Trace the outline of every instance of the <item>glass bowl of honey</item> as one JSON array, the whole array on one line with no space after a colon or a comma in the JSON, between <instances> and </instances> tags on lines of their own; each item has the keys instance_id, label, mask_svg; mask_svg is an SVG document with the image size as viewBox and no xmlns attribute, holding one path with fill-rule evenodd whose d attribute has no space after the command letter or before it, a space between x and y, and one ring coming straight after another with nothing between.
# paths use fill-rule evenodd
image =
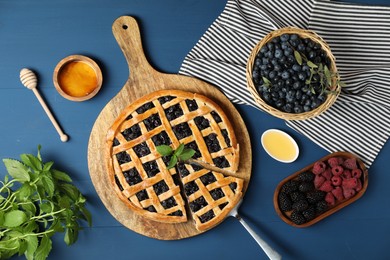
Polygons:
<instances>
[{"instance_id":1,"label":"glass bowl of honey","mask_svg":"<svg viewBox=\"0 0 390 260\"><path fill-rule=\"evenodd\" d=\"M61 60L54 69L53 80L56 90L65 98L72 101L84 101L92 98L98 93L101 87L103 79L102 78L102 74L99 66L95 61L88 57L80 55L71 55Z\"/></svg>"}]
</instances>

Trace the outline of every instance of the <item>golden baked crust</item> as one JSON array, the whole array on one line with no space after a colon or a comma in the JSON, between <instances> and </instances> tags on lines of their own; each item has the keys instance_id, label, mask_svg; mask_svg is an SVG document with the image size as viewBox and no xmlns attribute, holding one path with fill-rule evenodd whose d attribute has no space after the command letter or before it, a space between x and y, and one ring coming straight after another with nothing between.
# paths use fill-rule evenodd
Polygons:
<instances>
[{"instance_id":1,"label":"golden baked crust","mask_svg":"<svg viewBox=\"0 0 390 260\"><path fill-rule=\"evenodd\" d=\"M176 168L167 169L169 158L160 155L156 150L156 146L164 144L176 149L181 144L196 151L194 158L229 171L234 172L238 169L239 153L237 141L229 121L219 106L206 97L198 94L175 90L161 90L149 94L139 99L124 109L107 132L106 147L106 163L109 179L120 199L136 213L153 220L168 223L187 222L187 215L184 200L180 192L180 178Z\"/></svg>"}]
</instances>

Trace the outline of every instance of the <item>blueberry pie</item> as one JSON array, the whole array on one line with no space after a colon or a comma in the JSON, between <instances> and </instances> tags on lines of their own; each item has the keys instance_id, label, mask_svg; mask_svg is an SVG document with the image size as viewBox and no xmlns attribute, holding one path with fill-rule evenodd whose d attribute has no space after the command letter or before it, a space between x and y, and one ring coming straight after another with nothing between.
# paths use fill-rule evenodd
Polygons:
<instances>
[{"instance_id":1,"label":"blueberry pie","mask_svg":"<svg viewBox=\"0 0 390 260\"><path fill-rule=\"evenodd\" d=\"M169 156L163 156L158 153L156 147L162 145L168 145L175 149L181 144L196 151L193 159L225 172L237 172L239 157L238 145L231 125L221 108L205 96L178 90L161 90L147 95L136 101L123 110L108 131L107 136L106 162L109 178L120 199L136 213L153 220L168 223L179 223L188 221L186 209L188 205L198 230L205 230L219 223L242 196L243 180L214 171L207 170L199 166L179 163L175 167L167 169L170 160Z\"/></svg>"}]
</instances>

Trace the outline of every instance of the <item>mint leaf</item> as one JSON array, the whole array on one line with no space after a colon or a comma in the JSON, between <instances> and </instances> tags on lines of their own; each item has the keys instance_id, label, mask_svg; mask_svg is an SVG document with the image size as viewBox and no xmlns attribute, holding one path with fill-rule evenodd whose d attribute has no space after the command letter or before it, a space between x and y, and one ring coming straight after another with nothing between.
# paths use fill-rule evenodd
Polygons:
<instances>
[{"instance_id":1,"label":"mint leaf","mask_svg":"<svg viewBox=\"0 0 390 260\"><path fill-rule=\"evenodd\" d=\"M64 172L53 169L52 168L51 172L54 179L66 182L72 182L72 180L70 176Z\"/></svg>"},{"instance_id":2,"label":"mint leaf","mask_svg":"<svg viewBox=\"0 0 390 260\"><path fill-rule=\"evenodd\" d=\"M43 169L45 171L49 171L52 167L54 163L55 162L50 161L52 162L48 162L44 164Z\"/></svg>"},{"instance_id":3,"label":"mint leaf","mask_svg":"<svg viewBox=\"0 0 390 260\"><path fill-rule=\"evenodd\" d=\"M294 56L299 65L302 65L302 57L300 53L299 52L295 50L294 52Z\"/></svg>"},{"instance_id":4,"label":"mint leaf","mask_svg":"<svg viewBox=\"0 0 390 260\"><path fill-rule=\"evenodd\" d=\"M185 161L193 157L196 152L195 150L191 149L185 149L181 154L179 157L180 160Z\"/></svg>"},{"instance_id":5,"label":"mint leaf","mask_svg":"<svg viewBox=\"0 0 390 260\"><path fill-rule=\"evenodd\" d=\"M27 166L20 162L20 161L12 159L3 159L3 162L9 174L15 179L23 183L23 182L30 181L30 175L29 175Z\"/></svg>"},{"instance_id":6,"label":"mint leaf","mask_svg":"<svg viewBox=\"0 0 390 260\"><path fill-rule=\"evenodd\" d=\"M29 154L22 154L21 156L20 154L21 161L26 165L30 167L34 170L39 171L43 169L42 167L42 163L41 162L38 158L33 155Z\"/></svg>"},{"instance_id":7,"label":"mint leaf","mask_svg":"<svg viewBox=\"0 0 390 260\"><path fill-rule=\"evenodd\" d=\"M49 196L50 197L52 197L54 194L55 189L55 185L53 181L52 177L49 172L42 172L41 180L45 190Z\"/></svg>"},{"instance_id":8,"label":"mint leaf","mask_svg":"<svg viewBox=\"0 0 390 260\"><path fill-rule=\"evenodd\" d=\"M173 155L176 156L180 156L180 155L184 149L184 144L181 143L175 151Z\"/></svg>"},{"instance_id":9,"label":"mint leaf","mask_svg":"<svg viewBox=\"0 0 390 260\"><path fill-rule=\"evenodd\" d=\"M52 242L50 238L46 235L44 235L41 239L40 244L35 253L35 259L38 260L45 260L49 254L52 248Z\"/></svg>"},{"instance_id":10,"label":"mint leaf","mask_svg":"<svg viewBox=\"0 0 390 260\"><path fill-rule=\"evenodd\" d=\"M173 150L170 146L166 145L158 145L160 146L156 146L157 151L163 156L168 156L172 154Z\"/></svg>"},{"instance_id":11,"label":"mint leaf","mask_svg":"<svg viewBox=\"0 0 390 260\"><path fill-rule=\"evenodd\" d=\"M38 244L38 237L33 234L25 237L25 239L27 243L27 248L25 252L25 256L27 260L33 260L35 251L37 250Z\"/></svg>"},{"instance_id":12,"label":"mint leaf","mask_svg":"<svg viewBox=\"0 0 390 260\"><path fill-rule=\"evenodd\" d=\"M177 156L173 155L171 158L169 163L167 167L168 170L172 168L177 164L178 160Z\"/></svg>"},{"instance_id":13,"label":"mint leaf","mask_svg":"<svg viewBox=\"0 0 390 260\"><path fill-rule=\"evenodd\" d=\"M19 210L12 210L14 211L7 212L4 216L4 221L3 225L10 228L19 226L27 220L27 216L26 215L23 211Z\"/></svg>"},{"instance_id":14,"label":"mint leaf","mask_svg":"<svg viewBox=\"0 0 390 260\"><path fill-rule=\"evenodd\" d=\"M312 62L311 61L307 61L307 65L311 68L318 68L318 66Z\"/></svg>"},{"instance_id":15,"label":"mint leaf","mask_svg":"<svg viewBox=\"0 0 390 260\"><path fill-rule=\"evenodd\" d=\"M30 183L26 182L19 188L19 190L17 192L17 196L20 201L27 201L31 195L34 191L33 187L30 186Z\"/></svg>"}]
</instances>

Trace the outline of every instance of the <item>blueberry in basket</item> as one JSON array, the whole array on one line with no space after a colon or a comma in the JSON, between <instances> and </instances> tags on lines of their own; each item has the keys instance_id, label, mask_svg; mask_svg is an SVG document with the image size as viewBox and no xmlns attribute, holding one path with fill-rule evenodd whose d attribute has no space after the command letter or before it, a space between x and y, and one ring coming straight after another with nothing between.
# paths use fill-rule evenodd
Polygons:
<instances>
[{"instance_id":1,"label":"blueberry in basket","mask_svg":"<svg viewBox=\"0 0 390 260\"><path fill-rule=\"evenodd\" d=\"M296 114L308 113L326 105L330 106L339 92L341 85L333 57L328 46L322 40L319 36L314 33L296 28L285 28L269 33L254 49L249 59L247 69L248 87L254 96L257 103L266 103L259 106L269 108L265 110L271 113L276 112L276 116L281 117L279 113ZM303 118L284 118L287 119L305 119ZM309 114L305 117L311 117Z\"/></svg>"}]
</instances>

